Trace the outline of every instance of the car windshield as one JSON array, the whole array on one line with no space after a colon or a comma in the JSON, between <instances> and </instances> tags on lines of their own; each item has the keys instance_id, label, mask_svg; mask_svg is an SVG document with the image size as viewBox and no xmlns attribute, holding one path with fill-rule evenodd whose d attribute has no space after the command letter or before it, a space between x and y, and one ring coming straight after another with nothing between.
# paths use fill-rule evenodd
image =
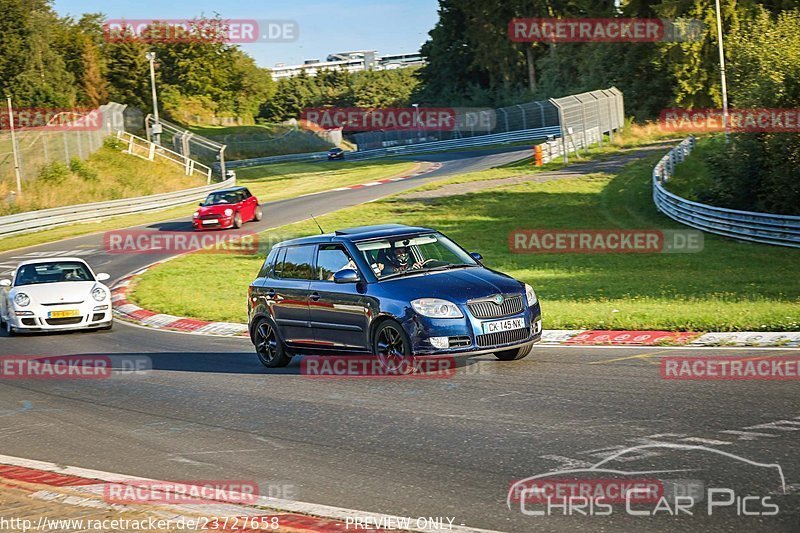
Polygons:
<instances>
[{"instance_id":1,"label":"car windshield","mask_svg":"<svg viewBox=\"0 0 800 533\"><path fill-rule=\"evenodd\" d=\"M236 204L239 200L239 192L216 192L208 195L203 204L204 206L208 206L224 204Z\"/></svg>"},{"instance_id":2,"label":"car windshield","mask_svg":"<svg viewBox=\"0 0 800 533\"><path fill-rule=\"evenodd\" d=\"M94 281L94 278L87 266L80 262L64 261L66 262L54 262L31 264L20 266L16 273L14 286L63 282L78 281Z\"/></svg>"},{"instance_id":3,"label":"car windshield","mask_svg":"<svg viewBox=\"0 0 800 533\"><path fill-rule=\"evenodd\" d=\"M358 249L379 279L429 271L473 267L478 265L472 257L444 235L436 233L426 233L411 236L363 241L355 243Z\"/></svg>"}]
</instances>

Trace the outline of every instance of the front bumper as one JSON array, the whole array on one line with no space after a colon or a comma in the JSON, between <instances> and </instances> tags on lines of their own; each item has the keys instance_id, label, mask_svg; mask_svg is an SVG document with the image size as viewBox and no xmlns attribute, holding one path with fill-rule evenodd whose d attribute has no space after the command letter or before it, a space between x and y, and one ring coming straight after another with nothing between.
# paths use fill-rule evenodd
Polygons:
<instances>
[{"instance_id":1,"label":"front bumper","mask_svg":"<svg viewBox=\"0 0 800 533\"><path fill-rule=\"evenodd\" d=\"M498 318L480 319L473 317L466 309L462 309L463 317L459 319L433 319L415 314L402 323L411 341L413 355L431 355L469 354L474 355L518 348L536 343L541 339L542 327L540 306L538 302L533 306L524 308L522 312ZM484 322L523 318L524 328L500 333L484 334L482 328ZM438 348L433 346L430 337L448 337L449 348Z\"/></svg>"},{"instance_id":2,"label":"front bumper","mask_svg":"<svg viewBox=\"0 0 800 533\"><path fill-rule=\"evenodd\" d=\"M201 218L193 218L192 223L194 230L198 231L220 229L230 229L233 225L233 217L218 217L218 222L211 224L203 224Z\"/></svg>"},{"instance_id":3,"label":"front bumper","mask_svg":"<svg viewBox=\"0 0 800 533\"><path fill-rule=\"evenodd\" d=\"M100 328L109 326L113 321L111 301L101 302L93 302L85 303L78 308L79 314L73 317L57 318L50 318L47 314L53 311L62 311L68 308L75 309L75 306L51 306L33 305L22 308L10 310L6 321L16 330L21 332L56 331ZM100 307L105 307L105 309L96 309ZM17 314L22 312L27 314Z\"/></svg>"}]
</instances>

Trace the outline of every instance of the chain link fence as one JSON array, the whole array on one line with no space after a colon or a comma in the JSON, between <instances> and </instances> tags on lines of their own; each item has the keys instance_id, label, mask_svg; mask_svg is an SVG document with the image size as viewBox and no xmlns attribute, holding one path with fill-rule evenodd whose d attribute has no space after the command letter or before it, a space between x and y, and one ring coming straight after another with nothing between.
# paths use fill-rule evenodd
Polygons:
<instances>
[{"instance_id":1,"label":"chain link fence","mask_svg":"<svg viewBox=\"0 0 800 533\"><path fill-rule=\"evenodd\" d=\"M576 145L576 137L581 140L582 149L587 152L591 143L588 138L588 132L596 128L602 134L607 133L613 142L614 131L621 131L624 125L624 102L622 92L613 87L607 90L600 90L583 93L550 100L558 115L558 122L561 127L561 137L563 157L566 163L568 159L568 144ZM602 147L603 135L599 135L598 142Z\"/></svg>"},{"instance_id":2,"label":"chain link fence","mask_svg":"<svg viewBox=\"0 0 800 533\"><path fill-rule=\"evenodd\" d=\"M456 123L453 129L446 131L433 131L387 130L356 133L351 135L359 151L430 142L459 139L537 129L562 125L562 137L580 132L585 132L594 127L612 135L614 130L621 129L624 122L624 109L621 92L614 87L610 89L594 91L545 101L536 101L494 109L462 108L456 110ZM567 132L571 128L574 133ZM586 146L586 138L582 144Z\"/></svg>"},{"instance_id":3,"label":"chain link fence","mask_svg":"<svg viewBox=\"0 0 800 533\"><path fill-rule=\"evenodd\" d=\"M16 179L14 153L16 148L20 179L24 191L25 182L36 179L44 168L53 163L60 162L68 166L73 158L84 160L101 147L105 138L114 134L119 130L124 130L124 105L112 102L96 109L83 112L60 112L53 116L46 126L25 127L26 121L23 117L30 110L13 110L15 126L15 141L12 145L12 136L9 128L0 129L0 190L9 191L16 191ZM47 115L47 110L38 110L39 113Z\"/></svg>"}]
</instances>

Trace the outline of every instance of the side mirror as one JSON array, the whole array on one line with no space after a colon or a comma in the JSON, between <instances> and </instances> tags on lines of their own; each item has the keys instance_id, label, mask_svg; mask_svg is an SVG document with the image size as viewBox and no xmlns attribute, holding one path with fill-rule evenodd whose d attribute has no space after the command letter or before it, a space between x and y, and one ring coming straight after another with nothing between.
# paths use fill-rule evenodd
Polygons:
<instances>
[{"instance_id":1,"label":"side mirror","mask_svg":"<svg viewBox=\"0 0 800 533\"><path fill-rule=\"evenodd\" d=\"M481 254L477 252L470 252L470 256L474 259L479 262L482 262L483 258Z\"/></svg>"},{"instance_id":2,"label":"side mirror","mask_svg":"<svg viewBox=\"0 0 800 533\"><path fill-rule=\"evenodd\" d=\"M0 287L7 287L11 286L11 280L7 279L0 279Z\"/></svg>"},{"instance_id":3,"label":"side mirror","mask_svg":"<svg viewBox=\"0 0 800 533\"><path fill-rule=\"evenodd\" d=\"M335 283L355 283L361 280L356 270L350 269L343 269L334 273L333 279Z\"/></svg>"},{"instance_id":4,"label":"side mirror","mask_svg":"<svg viewBox=\"0 0 800 533\"><path fill-rule=\"evenodd\" d=\"M202 207L204 205L203 202L200 202L198 205Z\"/></svg>"},{"instance_id":5,"label":"side mirror","mask_svg":"<svg viewBox=\"0 0 800 533\"><path fill-rule=\"evenodd\" d=\"M98 273L96 276L96 280L99 281L105 281L109 279L110 279L110 275L106 273Z\"/></svg>"}]
</instances>

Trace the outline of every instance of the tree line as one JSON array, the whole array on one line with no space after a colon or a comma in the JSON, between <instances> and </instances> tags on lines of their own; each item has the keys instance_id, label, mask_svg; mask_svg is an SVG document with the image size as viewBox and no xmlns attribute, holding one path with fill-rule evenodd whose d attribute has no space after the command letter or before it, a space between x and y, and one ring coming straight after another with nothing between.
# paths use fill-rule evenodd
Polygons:
<instances>
[{"instance_id":1,"label":"tree line","mask_svg":"<svg viewBox=\"0 0 800 533\"><path fill-rule=\"evenodd\" d=\"M0 0L0 91L13 96L14 104L20 107L95 107L112 100L143 110L151 109L149 64L145 54L151 51L156 54L156 78L161 112L179 122L209 124L220 117L232 117L245 124L261 121L281 121L299 116L300 110L310 106L333 105L378 107L407 104L417 81L412 71L359 72L326 71L315 77L303 75L274 82L268 69L258 67L249 55L207 29L216 27L224 37L224 22L218 18L196 18L182 38L158 39L169 32L157 23L135 35L128 30L111 34L104 25L105 16L99 13L83 15L79 18L61 17L52 9L52 0Z\"/></svg>"},{"instance_id":2,"label":"tree line","mask_svg":"<svg viewBox=\"0 0 800 533\"><path fill-rule=\"evenodd\" d=\"M439 20L421 50L428 63L420 71L420 84L413 98L431 104L501 106L615 86L624 93L626 114L640 121L658 119L661 111L668 108L721 108L722 100L714 0L623 0L618 5L612 0L505 0L499 3L482 0L439 0ZM741 108L800 108L800 3L796 0L721 0L721 7L730 105ZM732 134L729 142L720 141L705 157L714 185L702 193L701 200L733 208L800 214L800 134L764 132ZM702 21L702 30L696 39L679 42L631 43L517 43L508 38L508 23L514 18L536 18L631 17Z\"/></svg>"}]
</instances>

